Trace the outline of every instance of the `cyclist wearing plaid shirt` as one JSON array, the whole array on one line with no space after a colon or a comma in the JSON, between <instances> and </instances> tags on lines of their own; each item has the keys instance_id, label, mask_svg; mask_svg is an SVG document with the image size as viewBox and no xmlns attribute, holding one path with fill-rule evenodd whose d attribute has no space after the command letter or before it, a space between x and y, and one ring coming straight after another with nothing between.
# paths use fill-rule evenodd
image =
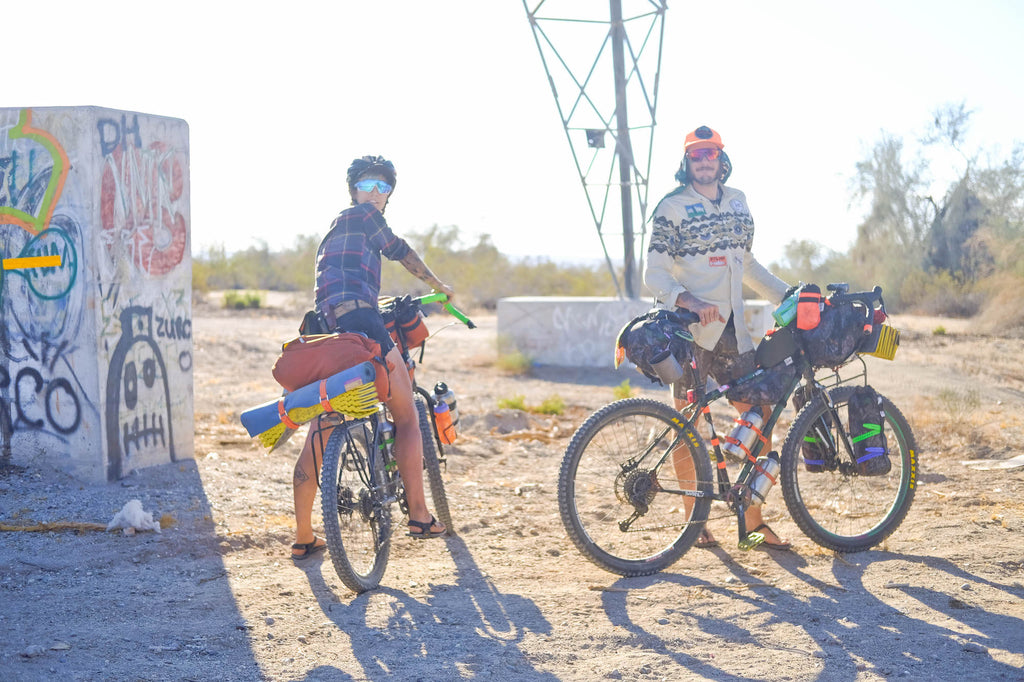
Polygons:
<instances>
[{"instance_id":1,"label":"cyclist wearing plaid shirt","mask_svg":"<svg viewBox=\"0 0 1024 682\"><path fill-rule=\"evenodd\" d=\"M396 184L396 173L392 163L379 156L365 156L353 161L346 174L352 205L336 218L318 250L316 262L316 307L332 330L362 332L379 343L390 368L405 368L405 363L385 327L377 306L381 283L381 257L399 261L409 272L438 291L454 297L453 289L438 279L405 240L395 235L384 220L383 213ZM394 418L396 431L396 458L404 484L409 510L409 536L420 539L442 536L447 529L432 516L426 505L422 474L422 444L410 377L406 371L391 371L391 397L386 403ZM302 560L322 550L326 543L313 535L311 516L317 488L314 463L314 438L310 430L296 466L293 479L297 534L292 550L293 559Z\"/></svg>"},{"instance_id":2,"label":"cyclist wearing plaid shirt","mask_svg":"<svg viewBox=\"0 0 1024 682\"><path fill-rule=\"evenodd\" d=\"M661 200L652 215L653 227L644 279L660 305L687 309L700 316L700 323L691 325L698 372L697 382L705 382L708 375L724 385L754 370L754 346L746 330L741 286L748 284L765 297L780 302L789 286L764 268L751 254L754 226L743 192L724 185L732 169L719 133L703 125L685 136L684 158L675 177L681 185ZM745 515L747 533L763 531L765 548L785 550L791 548L763 520L761 507L751 505ZM685 379L672 386L675 407L680 410L687 404ZM685 463L677 462L677 474L681 480L693 480L692 463L686 458ZM711 547L718 545L706 528L696 546ZM732 402L741 414L753 406ZM760 406L763 415L771 411L771 406ZM680 470L688 464L690 471Z\"/></svg>"}]
</instances>

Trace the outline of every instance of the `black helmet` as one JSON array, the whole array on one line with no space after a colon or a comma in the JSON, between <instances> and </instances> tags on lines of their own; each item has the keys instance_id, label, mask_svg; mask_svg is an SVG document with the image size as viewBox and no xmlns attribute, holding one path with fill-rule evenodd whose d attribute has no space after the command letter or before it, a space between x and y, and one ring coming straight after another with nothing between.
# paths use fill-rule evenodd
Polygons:
<instances>
[{"instance_id":1,"label":"black helmet","mask_svg":"<svg viewBox=\"0 0 1024 682\"><path fill-rule=\"evenodd\" d=\"M635 364L638 370L654 382L664 383L662 374L654 366L671 356L677 361L682 371L690 371L690 365L693 355L693 337L686 325L699 320L693 313L686 311L677 312L664 309L655 309L634 318L622 328L616 342L615 368L625 359Z\"/></svg>"},{"instance_id":2,"label":"black helmet","mask_svg":"<svg viewBox=\"0 0 1024 682\"><path fill-rule=\"evenodd\" d=\"M355 189L354 184L367 175L379 175L394 188L396 184L396 173L393 163L380 156L369 155L353 160L347 171L347 182L350 193L354 197Z\"/></svg>"}]
</instances>

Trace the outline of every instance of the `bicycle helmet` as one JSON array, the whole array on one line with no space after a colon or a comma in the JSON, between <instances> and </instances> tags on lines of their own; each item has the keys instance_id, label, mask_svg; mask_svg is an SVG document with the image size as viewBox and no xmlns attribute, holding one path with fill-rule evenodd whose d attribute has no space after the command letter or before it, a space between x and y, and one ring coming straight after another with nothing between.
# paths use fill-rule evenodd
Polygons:
<instances>
[{"instance_id":1,"label":"bicycle helmet","mask_svg":"<svg viewBox=\"0 0 1024 682\"><path fill-rule=\"evenodd\" d=\"M690 183L689 165L690 161L686 153L692 149L716 148L720 151L721 167L720 181L724 183L731 174L732 168L730 159L724 151L724 144L719 133L706 126L701 126L686 135L684 142L684 155L677 172L674 177L683 187Z\"/></svg>"},{"instance_id":2,"label":"bicycle helmet","mask_svg":"<svg viewBox=\"0 0 1024 682\"><path fill-rule=\"evenodd\" d=\"M355 183L368 175L379 175L392 186L392 193L397 181L396 172L391 161L385 159L381 156L368 155L353 160L347 171L347 182L353 204L355 206Z\"/></svg>"},{"instance_id":3,"label":"bicycle helmet","mask_svg":"<svg viewBox=\"0 0 1024 682\"><path fill-rule=\"evenodd\" d=\"M689 371L693 353L693 337L686 326L698 318L688 311L678 312L663 309L655 309L634 318L622 328L616 340L615 368L627 359L635 365L639 371L655 383L672 383L679 378L678 373ZM675 369L676 375L666 375L664 361L671 357L679 363Z\"/></svg>"}]
</instances>

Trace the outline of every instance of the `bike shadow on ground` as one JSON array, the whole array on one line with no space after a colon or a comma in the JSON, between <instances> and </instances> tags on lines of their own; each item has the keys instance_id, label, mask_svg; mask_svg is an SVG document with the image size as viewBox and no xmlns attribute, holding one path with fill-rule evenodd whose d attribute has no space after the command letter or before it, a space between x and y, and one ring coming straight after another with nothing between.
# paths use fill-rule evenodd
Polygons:
<instances>
[{"instance_id":1,"label":"bike shadow on ground","mask_svg":"<svg viewBox=\"0 0 1024 682\"><path fill-rule=\"evenodd\" d=\"M629 614L628 592L663 585L704 590L716 597L742 601L749 608L743 619L722 619L708 606L690 609L673 600L673 616L711 636L719 637L731 646L749 644L760 650L775 648L821 658L825 674L834 679L855 679L866 664L885 674L920 677L961 668L963 657L970 657L969 679L1017 679L1021 671L1014 666L977 653L996 648L1024 656L1024 642L1019 635L1020 619L963 603L963 599L938 590L901 583L886 586L914 599L929 612L928 618L914 617L866 588L861 577L871 563L895 560L908 562L920 571L945 574L952 581L998 590L1011 598L1024 600L1024 587L1005 585L981 578L944 559L879 552L857 553L858 565L836 557L832 572L835 582L821 580L804 572L809 563L796 552L773 552L769 555L793 578L816 590L817 594L796 596L790 591L765 582L720 548L712 550L729 570L731 577L719 582L668 572L640 578L623 578L615 584L627 590L605 592L602 605L610 621L650 641L662 642L656 649L696 675L717 679L740 679L712 662L669 647L658 634L633 621ZM779 625L802 630L806 637L787 635L784 642L766 633L779 631ZM900 648L900 661L894 664L892 653L894 644Z\"/></svg>"},{"instance_id":2,"label":"bike shadow on ground","mask_svg":"<svg viewBox=\"0 0 1024 682\"><path fill-rule=\"evenodd\" d=\"M334 573L330 561L325 559L319 569L305 571L312 591L322 611L350 640L352 654L362 669L357 673L351 670L336 678L327 675L335 671L340 675L344 671L324 665L309 672L308 679L351 679L380 679L393 676L414 679L467 679L501 677L528 680L557 680L552 674L537 670L519 646L528 632L541 635L551 635L552 628L533 601L520 596L501 593L476 563L468 547L460 537L445 538L448 550L455 563L455 584L433 585L425 599L421 600L404 591L386 586L358 595L348 592L338 595L325 580L323 571Z\"/></svg>"}]
</instances>

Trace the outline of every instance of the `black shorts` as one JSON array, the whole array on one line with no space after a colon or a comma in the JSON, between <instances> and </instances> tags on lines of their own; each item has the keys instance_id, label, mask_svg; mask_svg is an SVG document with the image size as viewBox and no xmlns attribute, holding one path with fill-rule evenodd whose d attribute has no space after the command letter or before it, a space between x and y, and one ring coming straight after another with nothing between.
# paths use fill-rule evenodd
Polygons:
<instances>
[{"instance_id":1,"label":"black shorts","mask_svg":"<svg viewBox=\"0 0 1024 682\"><path fill-rule=\"evenodd\" d=\"M357 308L337 318L337 330L347 332L359 332L379 343L381 347L382 355L386 356L395 345L387 329L379 312L371 308Z\"/></svg>"},{"instance_id":2,"label":"black shorts","mask_svg":"<svg viewBox=\"0 0 1024 682\"><path fill-rule=\"evenodd\" d=\"M694 356L696 361L698 385L705 385L709 375L720 385L727 384L754 371L756 365L754 351L740 353L738 350L735 324L732 315L713 351L694 345ZM689 384L690 373L685 371L682 379L672 385L672 397L679 399L686 399L688 390L696 387Z\"/></svg>"}]
</instances>

